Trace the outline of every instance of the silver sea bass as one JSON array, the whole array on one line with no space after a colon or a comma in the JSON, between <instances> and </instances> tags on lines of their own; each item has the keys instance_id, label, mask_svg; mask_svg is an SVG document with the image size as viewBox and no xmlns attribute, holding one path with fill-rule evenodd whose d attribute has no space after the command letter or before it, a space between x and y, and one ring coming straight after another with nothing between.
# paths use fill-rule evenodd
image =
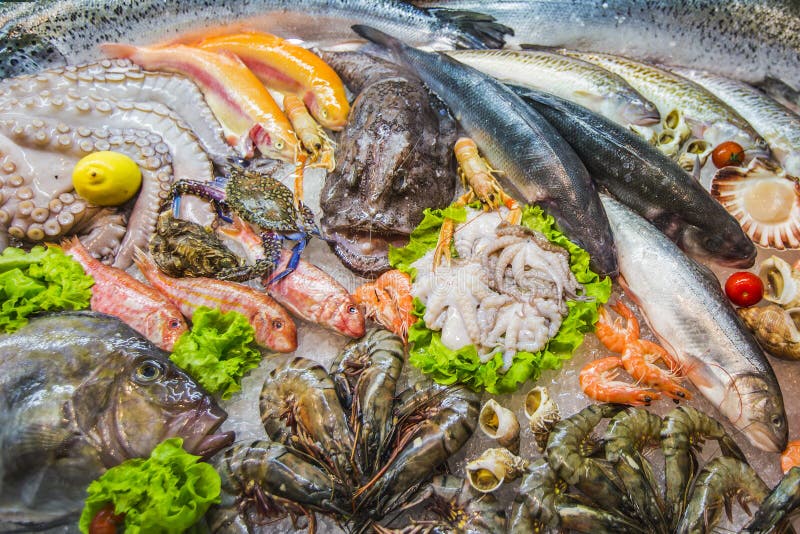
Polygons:
<instances>
[{"instance_id":1,"label":"silver sea bass","mask_svg":"<svg viewBox=\"0 0 800 534\"><path fill-rule=\"evenodd\" d=\"M784 81L796 90L800 89L800 3L796 0L743 0L733 1L693 0L525 0L425 0L414 3L425 6L441 5L453 9L475 10L492 16L515 30L514 42L588 50L622 55L643 60L712 71L734 78L752 82L761 80L768 76Z\"/></svg>"},{"instance_id":2,"label":"silver sea bass","mask_svg":"<svg viewBox=\"0 0 800 534\"><path fill-rule=\"evenodd\" d=\"M496 177L510 195L525 203L538 204L555 219L562 231L590 254L592 269L603 275L616 275L617 268L612 236L594 185L585 167L573 149L542 116L501 83L486 75L443 54L428 53L412 48L376 29L364 26L353 26L358 34L385 47L401 61L413 68L430 89L445 102L466 133L473 139L484 156L494 168L501 170Z\"/></svg>"},{"instance_id":3,"label":"silver sea bass","mask_svg":"<svg viewBox=\"0 0 800 534\"><path fill-rule=\"evenodd\" d=\"M676 69L672 71L700 85L737 111L768 143L772 153L789 175L800 177L800 117L760 91L744 83L707 72L688 69Z\"/></svg>"},{"instance_id":4,"label":"silver sea bass","mask_svg":"<svg viewBox=\"0 0 800 534\"><path fill-rule=\"evenodd\" d=\"M123 42L136 45L148 45L176 39L187 34L198 36L229 30L253 29L273 33L285 38L295 38L317 42L335 42L352 39L351 24L364 23L391 32L416 45L426 45L436 48L477 48L502 46L506 28L494 23L487 17L473 13L444 11L430 12L397 0L255 0L251 1L175 0L69 0L36 2L34 8L0 10L0 78L33 72L55 66L93 61L102 57L98 45L107 42Z\"/></svg>"},{"instance_id":5,"label":"silver sea bass","mask_svg":"<svg viewBox=\"0 0 800 534\"><path fill-rule=\"evenodd\" d=\"M647 318L648 323L666 348L675 355L694 386L758 448L771 452L784 451L788 440L787 421L781 392L776 378L762 350L741 322L721 290L719 282L711 272L686 256L665 236L645 220L617 201L601 195L615 237L621 276Z\"/></svg>"}]
</instances>

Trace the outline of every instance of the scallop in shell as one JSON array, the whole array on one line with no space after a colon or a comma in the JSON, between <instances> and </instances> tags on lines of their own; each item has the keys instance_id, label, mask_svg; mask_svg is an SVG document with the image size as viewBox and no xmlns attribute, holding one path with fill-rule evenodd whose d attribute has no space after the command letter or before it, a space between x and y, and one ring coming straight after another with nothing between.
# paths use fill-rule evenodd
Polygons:
<instances>
[{"instance_id":1,"label":"scallop in shell","mask_svg":"<svg viewBox=\"0 0 800 534\"><path fill-rule=\"evenodd\" d=\"M535 439L537 446L541 452L545 449L552 427L561 420L561 416L557 404L550 396L546 387L538 386L530 390L525 397L525 414L529 421L530 427Z\"/></svg>"},{"instance_id":2,"label":"scallop in shell","mask_svg":"<svg viewBox=\"0 0 800 534\"><path fill-rule=\"evenodd\" d=\"M491 399L485 403L480 412L479 419L479 425L482 431L489 437L497 440L499 444L510 449L515 452L519 452L519 423L517 418L513 412L503 407L493 399Z\"/></svg>"},{"instance_id":3,"label":"scallop in shell","mask_svg":"<svg viewBox=\"0 0 800 534\"><path fill-rule=\"evenodd\" d=\"M466 467L467 477L471 486L481 493L491 492L499 488L506 480L510 481L516 479L528 468L529 462L521 457L515 455L505 448L487 449L480 457L467 463Z\"/></svg>"},{"instance_id":4,"label":"scallop in shell","mask_svg":"<svg viewBox=\"0 0 800 534\"><path fill-rule=\"evenodd\" d=\"M764 285L764 298L769 301L786 308L800 307L800 271L790 266L788 262L776 256L773 256L762 262L759 268L759 275Z\"/></svg>"},{"instance_id":5,"label":"scallop in shell","mask_svg":"<svg viewBox=\"0 0 800 534\"><path fill-rule=\"evenodd\" d=\"M748 168L726 167L719 170L714 177L711 184L711 195L723 205L738 221L747 235L757 244L763 247L772 247L778 249L800 249L800 186L797 179L778 173L777 169L758 159L754 159Z\"/></svg>"},{"instance_id":6,"label":"scallop in shell","mask_svg":"<svg viewBox=\"0 0 800 534\"><path fill-rule=\"evenodd\" d=\"M754 334L760 345L771 354L779 358L796 361L800 360L800 330L797 329L800 322L800 308L784 309L774 304L760 307L741 308L737 310L744 323Z\"/></svg>"}]
</instances>

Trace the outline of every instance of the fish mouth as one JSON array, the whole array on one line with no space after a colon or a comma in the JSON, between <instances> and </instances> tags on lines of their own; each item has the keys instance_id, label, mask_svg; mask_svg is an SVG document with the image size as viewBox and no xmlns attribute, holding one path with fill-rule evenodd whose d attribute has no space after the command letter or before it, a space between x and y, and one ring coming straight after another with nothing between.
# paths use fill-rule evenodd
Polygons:
<instances>
[{"instance_id":1,"label":"fish mouth","mask_svg":"<svg viewBox=\"0 0 800 534\"><path fill-rule=\"evenodd\" d=\"M764 423L756 422L752 422L744 431L744 433L752 444L756 447L767 452L780 453L785 449L788 437L781 438L770 431Z\"/></svg>"},{"instance_id":2,"label":"fish mouth","mask_svg":"<svg viewBox=\"0 0 800 534\"><path fill-rule=\"evenodd\" d=\"M390 269L388 258L389 246L400 247L408 245L409 233L397 230L389 231L370 229L357 228L336 228L327 230L325 237L334 252L349 269L362 276L372 278Z\"/></svg>"},{"instance_id":3,"label":"fish mouth","mask_svg":"<svg viewBox=\"0 0 800 534\"><path fill-rule=\"evenodd\" d=\"M167 434L184 438L183 446L189 453L201 456L204 460L213 456L223 448L232 444L235 438L235 433L231 431L220 433L214 433L227 418L227 413L216 405L209 399L205 399L193 415L186 417L179 416L170 423Z\"/></svg>"}]
</instances>

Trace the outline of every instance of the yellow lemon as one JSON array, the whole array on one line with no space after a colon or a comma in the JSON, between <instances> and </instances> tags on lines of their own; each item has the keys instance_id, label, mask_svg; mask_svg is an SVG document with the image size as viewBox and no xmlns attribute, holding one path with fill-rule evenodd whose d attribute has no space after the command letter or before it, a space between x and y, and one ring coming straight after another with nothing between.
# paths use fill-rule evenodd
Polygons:
<instances>
[{"instance_id":1,"label":"yellow lemon","mask_svg":"<svg viewBox=\"0 0 800 534\"><path fill-rule=\"evenodd\" d=\"M72 179L74 188L79 196L96 205L103 206L117 206L123 204L134 196L140 187L142 179L141 172L137 164L129 157L121 153L110 151L99 151L86 156L79 161L73 170Z\"/></svg>"}]
</instances>

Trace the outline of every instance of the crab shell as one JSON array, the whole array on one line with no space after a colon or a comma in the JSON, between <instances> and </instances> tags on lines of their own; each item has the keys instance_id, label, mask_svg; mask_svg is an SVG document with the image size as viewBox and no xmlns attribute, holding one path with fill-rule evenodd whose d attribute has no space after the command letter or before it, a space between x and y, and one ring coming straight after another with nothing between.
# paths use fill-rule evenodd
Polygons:
<instances>
[{"instance_id":1,"label":"crab shell","mask_svg":"<svg viewBox=\"0 0 800 534\"><path fill-rule=\"evenodd\" d=\"M779 173L778 169L759 159L754 159L748 168L726 167L718 170L711 183L711 195L725 207L737 220L747 235L758 245L764 247L772 247L780 250L800 248L800 186L797 179Z\"/></svg>"},{"instance_id":2,"label":"crab shell","mask_svg":"<svg viewBox=\"0 0 800 534\"><path fill-rule=\"evenodd\" d=\"M500 445L507 447L516 452L519 452L519 436L520 426L516 415L510 410L503 407L493 399L491 399L485 403L480 412L479 417L479 425L482 431L489 437L497 440Z\"/></svg>"},{"instance_id":3,"label":"crab shell","mask_svg":"<svg viewBox=\"0 0 800 534\"><path fill-rule=\"evenodd\" d=\"M764 299L779 305L785 308L791 308L800 307L800 271L792 267L784 260L776 256L772 256L761 263L758 274L763 283L765 289L764 294Z\"/></svg>"},{"instance_id":4,"label":"crab shell","mask_svg":"<svg viewBox=\"0 0 800 534\"><path fill-rule=\"evenodd\" d=\"M532 389L526 394L525 401L525 414L529 421L530 427L535 439L537 446L541 452L545 449L549 436L550 432L555 424L561 420L559 409L556 403L550 396L546 387L538 386Z\"/></svg>"},{"instance_id":5,"label":"crab shell","mask_svg":"<svg viewBox=\"0 0 800 534\"><path fill-rule=\"evenodd\" d=\"M487 449L480 457L467 463L466 467L467 477L471 486L476 490L482 493L489 493L499 488L506 480L510 481L516 479L528 468L529 462L515 455L505 448Z\"/></svg>"},{"instance_id":6,"label":"crab shell","mask_svg":"<svg viewBox=\"0 0 800 534\"><path fill-rule=\"evenodd\" d=\"M745 324L754 334L760 345L771 354L782 359L800 361L800 332L797 325L800 320L800 308L784 309L774 304L761 307L739 308L737 312Z\"/></svg>"}]
</instances>

